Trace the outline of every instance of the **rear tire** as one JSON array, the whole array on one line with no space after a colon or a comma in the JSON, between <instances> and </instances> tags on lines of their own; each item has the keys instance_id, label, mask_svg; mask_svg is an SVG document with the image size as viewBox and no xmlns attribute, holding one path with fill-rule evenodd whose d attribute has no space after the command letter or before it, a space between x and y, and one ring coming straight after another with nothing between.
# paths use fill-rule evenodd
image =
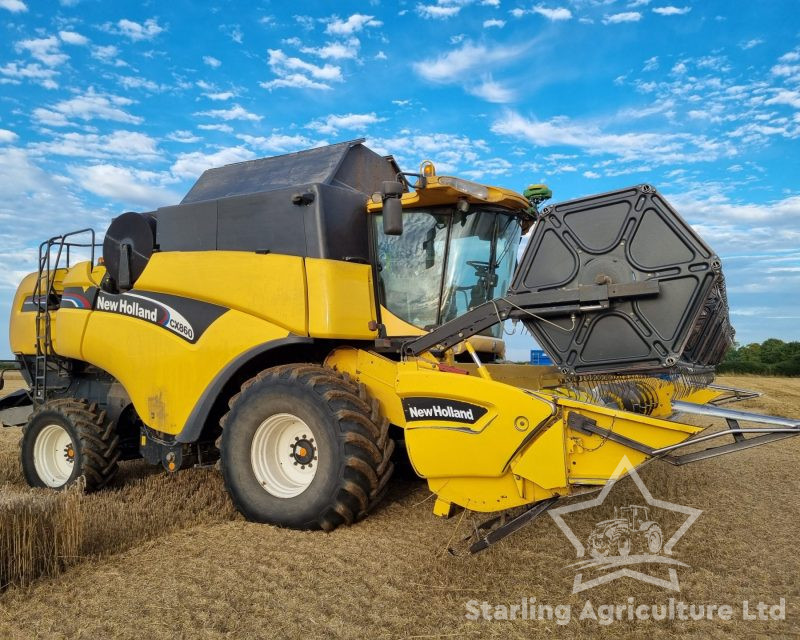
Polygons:
<instances>
[{"instance_id":1,"label":"rear tire","mask_svg":"<svg viewBox=\"0 0 800 640\"><path fill-rule=\"evenodd\" d=\"M61 489L73 484L83 476L85 490L92 491L105 487L113 478L117 471L118 449L118 439L113 423L107 420L105 411L99 409L96 403L71 398L47 401L33 413L24 428L20 455L23 474L30 487Z\"/></svg>"},{"instance_id":2,"label":"rear tire","mask_svg":"<svg viewBox=\"0 0 800 640\"><path fill-rule=\"evenodd\" d=\"M378 402L369 396L364 386L329 368L307 364L294 364L270 368L247 381L229 403L230 411L220 420L223 431L217 445L220 450L220 464L226 486L237 509L249 520L298 529L321 529L330 531L343 524L351 524L367 515L382 498L394 468L390 460L395 444L389 436L389 422L381 413Z\"/></svg>"}]
</instances>

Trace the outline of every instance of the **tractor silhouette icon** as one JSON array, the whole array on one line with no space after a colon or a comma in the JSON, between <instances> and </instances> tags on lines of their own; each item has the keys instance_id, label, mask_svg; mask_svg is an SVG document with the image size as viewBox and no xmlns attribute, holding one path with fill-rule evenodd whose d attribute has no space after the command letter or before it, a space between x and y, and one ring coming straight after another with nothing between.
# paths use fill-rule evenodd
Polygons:
<instances>
[{"instance_id":1,"label":"tractor silhouette icon","mask_svg":"<svg viewBox=\"0 0 800 640\"><path fill-rule=\"evenodd\" d=\"M617 555L623 557L629 556L632 550L636 553L656 555L661 551L663 544L663 533L660 525L649 518L649 507L639 505L630 505L626 507L614 507L614 517L597 523L589 536L588 549L591 555L596 558L602 558L612 555Z\"/></svg>"}]
</instances>

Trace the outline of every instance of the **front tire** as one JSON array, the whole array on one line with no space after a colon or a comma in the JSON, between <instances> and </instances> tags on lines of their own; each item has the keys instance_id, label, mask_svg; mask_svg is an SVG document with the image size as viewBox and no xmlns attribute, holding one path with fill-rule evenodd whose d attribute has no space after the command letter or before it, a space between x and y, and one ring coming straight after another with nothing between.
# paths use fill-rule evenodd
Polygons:
<instances>
[{"instance_id":1,"label":"front tire","mask_svg":"<svg viewBox=\"0 0 800 640\"><path fill-rule=\"evenodd\" d=\"M298 529L321 529L330 531L343 524L350 524L364 517L382 498L393 469L390 459L395 444L389 437L389 422L381 413L377 401L369 396L364 386L331 369L316 365L294 364L267 369L243 384L241 390L229 402L230 410L221 421L223 431L218 443L222 473L234 505L249 520Z\"/></svg>"},{"instance_id":2,"label":"front tire","mask_svg":"<svg viewBox=\"0 0 800 640\"><path fill-rule=\"evenodd\" d=\"M118 440L113 424L107 420L105 411L98 408L96 403L75 399L50 400L35 411L24 428L20 454L22 470L26 481L31 487L61 489L73 484L80 478L84 477L84 486L87 491L100 490L109 483L117 472Z\"/></svg>"}]
</instances>

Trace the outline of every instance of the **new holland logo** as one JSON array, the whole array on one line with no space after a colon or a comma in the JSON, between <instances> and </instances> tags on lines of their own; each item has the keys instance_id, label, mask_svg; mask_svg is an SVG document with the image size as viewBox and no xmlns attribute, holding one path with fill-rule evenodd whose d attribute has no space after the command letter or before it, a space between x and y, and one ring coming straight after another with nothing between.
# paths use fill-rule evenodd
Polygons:
<instances>
[{"instance_id":1,"label":"new holland logo","mask_svg":"<svg viewBox=\"0 0 800 640\"><path fill-rule=\"evenodd\" d=\"M115 313L147 321L163 327L188 341L193 342L195 338L195 331L191 324L185 317L172 307L148 297L137 294L129 293L118 295L110 294L103 292L98 295L95 308L100 311Z\"/></svg>"},{"instance_id":2,"label":"new holland logo","mask_svg":"<svg viewBox=\"0 0 800 640\"><path fill-rule=\"evenodd\" d=\"M441 398L421 397L409 397L402 400L405 416L407 422L418 421L435 421L456 422L468 424L474 424L487 412L486 408L468 403Z\"/></svg>"}]
</instances>

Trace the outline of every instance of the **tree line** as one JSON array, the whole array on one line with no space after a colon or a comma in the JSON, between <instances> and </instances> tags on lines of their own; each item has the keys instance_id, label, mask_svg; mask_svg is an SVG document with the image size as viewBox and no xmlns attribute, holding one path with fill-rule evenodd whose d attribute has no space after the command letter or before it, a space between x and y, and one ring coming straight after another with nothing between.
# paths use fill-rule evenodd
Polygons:
<instances>
[{"instance_id":1,"label":"tree line","mask_svg":"<svg viewBox=\"0 0 800 640\"><path fill-rule=\"evenodd\" d=\"M717 372L722 373L752 374L790 376L800 376L800 341L785 342L774 338L770 338L759 344L755 343L744 345L735 344L728 352L723 361L717 368Z\"/></svg>"}]
</instances>

